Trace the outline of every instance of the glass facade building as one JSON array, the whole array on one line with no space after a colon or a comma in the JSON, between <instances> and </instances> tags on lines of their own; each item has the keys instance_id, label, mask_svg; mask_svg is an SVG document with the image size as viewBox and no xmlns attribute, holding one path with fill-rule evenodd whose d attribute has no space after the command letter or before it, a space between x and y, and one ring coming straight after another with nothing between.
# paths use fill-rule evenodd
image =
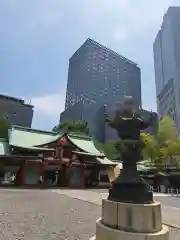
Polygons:
<instances>
[{"instance_id":1,"label":"glass facade building","mask_svg":"<svg viewBox=\"0 0 180 240\"><path fill-rule=\"evenodd\" d=\"M180 76L180 33L179 29L180 19L180 7L170 7L164 16L162 25L156 37L153 45L154 55L155 80L156 88L156 94L158 110L159 115L162 116L167 114L174 120L179 131L180 131L180 110L179 106L180 102L180 80L179 82Z\"/></svg>"},{"instance_id":2,"label":"glass facade building","mask_svg":"<svg viewBox=\"0 0 180 240\"><path fill-rule=\"evenodd\" d=\"M105 138L105 134L100 131L100 126L102 129L103 116L105 109L115 105L117 102L121 102L124 96L127 95L132 96L137 106L141 106L141 76L140 69L137 64L106 47L91 39L87 39L73 55L69 61L69 65L67 86L65 107L65 111L61 113L60 122L64 121L68 119L79 119L86 120L88 123L91 135L98 140L102 140Z\"/></svg>"}]
</instances>

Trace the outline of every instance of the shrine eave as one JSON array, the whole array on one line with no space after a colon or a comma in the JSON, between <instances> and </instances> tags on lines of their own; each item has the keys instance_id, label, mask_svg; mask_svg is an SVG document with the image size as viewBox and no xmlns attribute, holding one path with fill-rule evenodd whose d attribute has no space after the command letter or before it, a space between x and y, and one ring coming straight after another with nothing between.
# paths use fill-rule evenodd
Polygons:
<instances>
[{"instance_id":1,"label":"shrine eave","mask_svg":"<svg viewBox=\"0 0 180 240\"><path fill-rule=\"evenodd\" d=\"M100 153L98 154L99 153L95 154L86 152L74 151L72 152L79 155L83 155L97 157L101 157L106 156Z\"/></svg>"},{"instance_id":2,"label":"shrine eave","mask_svg":"<svg viewBox=\"0 0 180 240\"><path fill-rule=\"evenodd\" d=\"M117 164L117 163L110 160L106 157L102 158L98 157L96 159L99 164L109 166L116 166Z\"/></svg>"},{"instance_id":3,"label":"shrine eave","mask_svg":"<svg viewBox=\"0 0 180 240\"><path fill-rule=\"evenodd\" d=\"M38 151L51 151L49 152L54 151L56 150L53 148L45 148L41 147L29 146L30 147L26 146L21 146L15 145L11 145L12 148L16 148L21 149L35 151L35 152Z\"/></svg>"},{"instance_id":4,"label":"shrine eave","mask_svg":"<svg viewBox=\"0 0 180 240\"><path fill-rule=\"evenodd\" d=\"M7 159L18 160L16 161L21 160L41 160L42 158L43 157L34 156L30 156L24 155L26 156L22 155L15 155L12 154L8 155L0 155L0 159Z\"/></svg>"}]
</instances>

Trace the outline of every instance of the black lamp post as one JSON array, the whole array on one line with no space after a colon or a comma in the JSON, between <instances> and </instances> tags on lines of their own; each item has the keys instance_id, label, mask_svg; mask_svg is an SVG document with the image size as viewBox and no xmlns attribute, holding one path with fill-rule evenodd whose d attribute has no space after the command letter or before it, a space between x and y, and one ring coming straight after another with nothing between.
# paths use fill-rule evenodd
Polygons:
<instances>
[{"instance_id":1,"label":"black lamp post","mask_svg":"<svg viewBox=\"0 0 180 240\"><path fill-rule=\"evenodd\" d=\"M132 97L125 97L124 102L121 108L116 111L115 117L111 120L107 119L108 124L114 129L116 130L120 139L120 146L116 147L120 152L123 164L123 168L118 178L113 182L112 186L109 191L108 199L115 201L137 203L148 203L153 202L153 195L151 191L149 191L148 185L141 177L137 169L137 162L140 161L141 157L142 144L140 140L140 131L150 126L151 122L151 116L149 120L145 120L140 114L133 102Z\"/></svg>"}]
</instances>

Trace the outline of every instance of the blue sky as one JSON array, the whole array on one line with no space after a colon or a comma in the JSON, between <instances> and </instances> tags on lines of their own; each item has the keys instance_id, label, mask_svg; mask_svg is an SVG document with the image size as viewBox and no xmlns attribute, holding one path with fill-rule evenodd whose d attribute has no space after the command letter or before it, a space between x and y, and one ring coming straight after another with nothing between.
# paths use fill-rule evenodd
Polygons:
<instances>
[{"instance_id":1,"label":"blue sky","mask_svg":"<svg viewBox=\"0 0 180 240\"><path fill-rule=\"evenodd\" d=\"M156 34L160 27L165 12L170 5L180 5L179 0L161 0L157 1L153 0L150 1L140 0L55 0L0 0L0 67L1 93L23 98L29 103L31 101L35 106L35 110L33 124L33 128L50 129L58 122L60 113L64 108L65 92L67 80L68 64L68 60L76 49L89 37L109 47L128 58L138 63L141 68L142 76L142 86L143 108L156 110L152 44Z\"/></svg>"}]
</instances>

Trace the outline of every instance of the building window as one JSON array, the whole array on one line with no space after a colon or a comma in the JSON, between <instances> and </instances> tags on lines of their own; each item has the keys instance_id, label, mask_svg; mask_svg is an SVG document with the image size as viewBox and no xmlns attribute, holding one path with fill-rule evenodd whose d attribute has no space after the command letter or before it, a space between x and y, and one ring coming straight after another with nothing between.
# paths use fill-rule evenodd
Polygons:
<instances>
[{"instance_id":1,"label":"building window","mask_svg":"<svg viewBox=\"0 0 180 240\"><path fill-rule=\"evenodd\" d=\"M104 82L105 86L108 85L108 77L106 75L104 78Z\"/></svg>"},{"instance_id":2,"label":"building window","mask_svg":"<svg viewBox=\"0 0 180 240\"><path fill-rule=\"evenodd\" d=\"M99 66L99 72L103 72L104 69L103 66Z\"/></svg>"},{"instance_id":3,"label":"building window","mask_svg":"<svg viewBox=\"0 0 180 240\"><path fill-rule=\"evenodd\" d=\"M95 66L92 67L93 70L97 70L97 67Z\"/></svg>"},{"instance_id":4,"label":"building window","mask_svg":"<svg viewBox=\"0 0 180 240\"><path fill-rule=\"evenodd\" d=\"M109 69L108 66L104 66L104 71L107 72L108 72Z\"/></svg>"},{"instance_id":5,"label":"building window","mask_svg":"<svg viewBox=\"0 0 180 240\"><path fill-rule=\"evenodd\" d=\"M89 99L89 104L92 104L97 102L93 99L91 99L90 101Z\"/></svg>"}]
</instances>

